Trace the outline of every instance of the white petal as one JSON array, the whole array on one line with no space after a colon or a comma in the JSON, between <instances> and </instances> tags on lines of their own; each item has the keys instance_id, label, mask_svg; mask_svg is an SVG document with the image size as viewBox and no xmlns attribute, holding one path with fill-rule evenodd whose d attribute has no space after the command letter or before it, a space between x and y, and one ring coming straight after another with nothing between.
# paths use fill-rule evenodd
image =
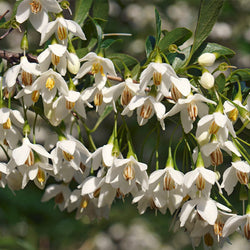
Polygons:
<instances>
[{"instance_id":1,"label":"white petal","mask_svg":"<svg viewBox=\"0 0 250 250\"><path fill-rule=\"evenodd\" d=\"M88 177L83 183L82 186L81 194L82 196L86 194L89 194L95 192L98 187L100 182L101 182L101 180L103 179L99 178L93 176Z\"/></svg>"},{"instance_id":2,"label":"white petal","mask_svg":"<svg viewBox=\"0 0 250 250\"><path fill-rule=\"evenodd\" d=\"M29 17L31 12L30 5L30 0L25 0L23 1L19 4L19 5L17 9L16 17L16 21L20 23L22 23L26 21Z\"/></svg>"},{"instance_id":3,"label":"white petal","mask_svg":"<svg viewBox=\"0 0 250 250\"><path fill-rule=\"evenodd\" d=\"M17 165L19 166L24 164L28 157L30 152L30 148L27 145L23 144L23 145L13 150L12 155L12 156L14 159Z\"/></svg>"},{"instance_id":4,"label":"white petal","mask_svg":"<svg viewBox=\"0 0 250 250\"><path fill-rule=\"evenodd\" d=\"M20 72L21 67L20 63L19 65L16 65L8 69L5 76L5 80L8 88L9 88L13 87L16 83L17 77L19 72Z\"/></svg>"},{"instance_id":5,"label":"white petal","mask_svg":"<svg viewBox=\"0 0 250 250\"><path fill-rule=\"evenodd\" d=\"M31 13L30 16L30 21L33 26L37 31L41 33L44 28L48 23L49 18L48 17L48 13L43 10L42 10L36 14Z\"/></svg>"},{"instance_id":6,"label":"white petal","mask_svg":"<svg viewBox=\"0 0 250 250\"><path fill-rule=\"evenodd\" d=\"M172 82L175 86L181 93L182 95L187 96L190 94L191 90L191 88L189 80L185 78L179 78L173 77L171 76L170 78Z\"/></svg>"},{"instance_id":7,"label":"white petal","mask_svg":"<svg viewBox=\"0 0 250 250\"><path fill-rule=\"evenodd\" d=\"M183 227L185 224L188 218L195 206L196 206L197 202L196 200L191 200L189 201L188 201L183 205L179 216L180 218L180 223L181 221L180 227Z\"/></svg>"},{"instance_id":8,"label":"white petal","mask_svg":"<svg viewBox=\"0 0 250 250\"><path fill-rule=\"evenodd\" d=\"M235 232L240 225L244 223L245 220L246 222L246 216L241 216L235 215L231 217L226 221L226 222L223 228L222 236L225 237L226 237L231 234Z\"/></svg>"},{"instance_id":9,"label":"white petal","mask_svg":"<svg viewBox=\"0 0 250 250\"><path fill-rule=\"evenodd\" d=\"M213 200L209 199L209 200L201 199L197 205L197 210L201 217L205 220L211 225L215 225L214 224L216 220L218 215L218 211L216 205L216 204Z\"/></svg>"}]
</instances>

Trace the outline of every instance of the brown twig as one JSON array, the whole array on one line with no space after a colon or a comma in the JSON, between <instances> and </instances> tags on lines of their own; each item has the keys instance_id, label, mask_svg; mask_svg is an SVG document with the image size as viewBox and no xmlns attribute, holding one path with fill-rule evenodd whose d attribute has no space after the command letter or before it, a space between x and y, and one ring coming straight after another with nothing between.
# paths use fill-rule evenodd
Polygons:
<instances>
[{"instance_id":1,"label":"brown twig","mask_svg":"<svg viewBox=\"0 0 250 250\"><path fill-rule=\"evenodd\" d=\"M4 50L0 50L0 58L2 58L8 61L8 62L13 64L14 63L18 63L20 62L20 58L25 54L21 53L9 52ZM31 54L26 54L26 56L30 62L38 62L37 59L37 57Z\"/></svg>"},{"instance_id":2,"label":"brown twig","mask_svg":"<svg viewBox=\"0 0 250 250\"><path fill-rule=\"evenodd\" d=\"M9 11L8 9L4 14L0 16L0 22L1 20Z\"/></svg>"},{"instance_id":3,"label":"brown twig","mask_svg":"<svg viewBox=\"0 0 250 250\"><path fill-rule=\"evenodd\" d=\"M15 29L11 28L8 30L8 31L1 36L0 35L0 40L4 39L4 38Z\"/></svg>"}]
</instances>

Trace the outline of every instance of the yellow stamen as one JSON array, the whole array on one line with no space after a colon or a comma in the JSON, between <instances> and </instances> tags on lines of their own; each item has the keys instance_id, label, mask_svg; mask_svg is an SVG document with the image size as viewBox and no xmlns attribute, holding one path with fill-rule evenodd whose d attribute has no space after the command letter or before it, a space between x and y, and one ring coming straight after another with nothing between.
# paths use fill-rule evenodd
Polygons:
<instances>
[{"instance_id":1,"label":"yellow stamen","mask_svg":"<svg viewBox=\"0 0 250 250\"><path fill-rule=\"evenodd\" d=\"M39 91L36 90L32 92L32 94L31 98L34 103L36 103L38 100L40 95Z\"/></svg>"},{"instance_id":2,"label":"yellow stamen","mask_svg":"<svg viewBox=\"0 0 250 250\"><path fill-rule=\"evenodd\" d=\"M66 106L66 109L70 110L74 108L75 104L75 102L71 102L66 100L66 104L65 102Z\"/></svg>"},{"instance_id":3,"label":"yellow stamen","mask_svg":"<svg viewBox=\"0 0 250 250\"><path fill-rule=\"evenodd\" d=\"M174 84L172 84L171 91L171 95L172 99L176 102L178 101L178 98L179 100L182 96L181 92L176 88Z\"/></svg>"},{"instance_id":4,"label":"yellow stamen","mask_svg":"<svg viewBox=\"0 0 250 250\"><path fill-rule=\"evenodd\" d=\"M84 173L87 167L86 168L86 164L85 166L81 161L80 166L80 168L82 171Z\"/></svg>"},{"instance_id":5,"label":"yellow stamen","mask_svg":"<svg viewBox=\"0 0 250 250\"><path fill-rule=\"evenodd\" d=\"M10 129L11 127L11 121L9 117L5 123L3 123L3 129Z\"/></svg>"},{"instance_id":6,"label":"yellow stamen","mask_svg":"<svg viewBox=\"0 0 250 250\"><path fill-rule=\"evenodd\" d=\"M33 152L31 149L30 152L25 162L26 165L29 166L30 166L34 165L35 161L35 157Z\"/></svg>"},{"instance_id":7,"label":"yellow stamen","mask_svg":"<svg viewBox=\"0 0 250 250\"><path fill-rule=\"evenodd\" d=\"M93 195L96 199L97 198L99 197L101 188L98 188L98 189L94 191Z\"/></svg>"},{"instance_id":8,"label":"yellow stamen","mask_svg":"<svg viewBox=\"0 0 250 250\"><path fill-rule=\"evenodd\" d=\"M81 202L81 208L84 209L88 206L88 202L89 203L87 198L85 197L84 196Z\"/></svg>"},{"instance_id":9,"label":"yellow stamen","mask_svg":"<svg viewBox=\"0 0 250 250\"><path fill-rule=\"evenodd\" d=\"M134 179L135 177L135 171L133 166L131 162L129 162L126 166L123 171L123 176L126 181L130 181Z\"/></svg>"},{"instance_id":10,"label":"yellow stamen","mask_svg":"<svg viewBox=\"0 0 250 250\"><path fill-rule=\"evenodd\" d=\"M223 156L222 152L219 147L217 149L210 154L211 162L213 166L217 166L223 163Z\"/></svg>"},{"instance_id":11,"label":"yellow stamen","mask_svg":"<svg viewBox=\"0 0 250 250\"><path fill-rule=\"evenodd\" d=\"M216 134L218 131L220 127L214 122L216 121L213 121L210 126L209 129L209 133L212 134Z\"/></svg>"},{"instance_id":12,"label":"yellow stamen","mask_svg":"<svg viewBox=\"0 0 250 250\"><path fill-rule=\"evenodd\" d=\"M197 178L196 181L196 186L199 191L202 191L205 187L205 179L203 178L201 173L200 173Z\"/></svg>"},{"instance_id":13,"label":"yellow stamen","mask_svg":"<svg viewBox=\"0 0 250 250\"><path fill-rule=\"evenodd\" d=\"M31 12L34 14L36 14L40 12L42 8L42 6L39 0L34 0L30 3L31 7Z\"/></svg>"},{"instance_id":14,"label":"yellow stamen","mask_svg":"<svg viewBox=\"0 0 250 250\"><path fill-rule=\"evenodd\" d=\"M130 89L126 86L125 87L121 95L121 103L123 106L127 106L132 98L133 96L133 95Z\"/></svg>"},{"instance_id":15,"label":"yellow stamen","mask_svg":"<svg viewBox=\"0 0 250 250\"><path fill-rule=\"evenodd\" d=\"M51 59L52 63L54 66L58 65L60 61L60 57L56 55L53 53L51 55Z\"/></svg>"},{"instance_id":16,"label":"yellow stamen","mask_svg":"<svg viewBox=\"0 0 250 250\"><path fill-rule=\"evenodd\" d=\"M242 185L248 185L249 179L248 174L237 170L236 173L236 175L239 181Z\"/></svg>"},{"instance_id":17,"label":"yellow stamen","mask_svg":"<svg viewBox=\"0 0 250 250\"><path fill-rule=\"evenodd\" d=\"M105 75L103 71L103 66L98 62L94 63L93 62L92 68L92 72L91 70L92 74L96 74L100 72L102 76L106 76Z\"/></svg>"},{"instance_id":18,"label":"yellow stamen","mask_svg":"<svg viewBox=\"0 0 250 250\"><path fill-rule=\"evenodd\" d=\"M214 225L214 231L215 235L219 235L221 238L222 234L223 228L224 227L224 223L223 223L218 219L217 219Z\"/></svg>"},{"instance_id":19,"label":"yellow stamen","mask_svg":"<svg viewBox=\"0 0 250 250\"><path fill-rule=\"evenodd\" d=\"M228 113L228 118L233 122L235 122L237 119L239 112L237 108L235 108Z\"/></svg>"},{"instance_id":20,"label":"yellow stamen","mask_svg":"<svg viewBox=\"0 0 250 250\"><path fill-rule=\"evenodd\" d=\"M141 117L145 119L148 119L151 115L153 110L152 106L148 104L144 104L141 109L140 114Z\"/></svg>"},{"instance_id":21,"label":"yellow stamen","mask_svg":"<svg viewBox=\"0 0 250 250\"><path fill-rule=\"evenodd\" d=\"M45 172L41 169L40 168L38 169L37 178L38 182L42 185L44 184L46 179Z\"/></svg>"},{"instance_id":22,"label":"yellow stamen","mask_svg":"<svg viewBox=\"0 0 250 250\"><path fill-rule=\"evenodd\" d=\"M63 40L67 38L67 30L64 26L60 25L58 25L57 33L58 35L59 40Z\"/></svg>"},{"instance_id":23,"label":"yellow stamen","mask_svg":"<svg viewBox=\"0 0 250 250\"><path fill-rule=\"evenodd\" d=\"M244 226L244 234L247 240L250 240L250 222L248 218L247 221L245 225Z\"/></svg>"},{"instance_id":24,"label":"yellow stamen","mask_svg":"<svg viewBox=\"0 0 250 250\"><path fill-rule=\"evenodd\" d=\"M62 151L63 153L64 158L68 161L70 161L74 159L74 156L69 153L68 153L64 151Z\"/></svg>"},{"instance_id":25,"label":"yellow stamen","mask_svg":"<svg viewBox=\"0 0 250 250\"><path fill-rule=\"evenodd\" d=\"M102 104L103 100L103 94L100 92L98 92L95 94L94 101L95 106L100 106Z\"/></svg>"},{"instance_id":26,"label":"yellow stamen","mask_svg":"<svg viewBox=\"0 0 250 250\"><path fill-rule=\"evenodd\" d=\"M188 112L189 115L192 120L195 121L198 114L198 108L196 104L192 102L190 103L189 103L187 108Z\"/></svg>"},{"instance_id":27,"label":"yellow stamen","mask_svg":"<svg viewBox=\"0 0 250 250\"><path fill-rule=\"evenodd\" d=\"M28 86L32 85L33 80L32 79L32 74L29 73L23 70L21 74L22 82L22 83L24 86Z\"/></svg>"},{"instance_id":28,"label":"yellow stamen","mask_svg":"<svg viewBox=\"0 0 250 250\"><path fill-rule=\"evenodd\" d=\"M175 183L171 176L167 171L164 178L164 185L163 190L171 191L171 190L175 189Z\"/></svg>"},{"instance_id":29,"label":"yellow stamen","mask_svg":"<svg viewBox=\"0 0 250 250\"><path fill-rule=\"evenodd\" d=\"M158 72L154 72L153 75L153 81L155 86L159 86L161 84L162 80L162 74Z\"/></svg>"},{"instance_id":30,"label":"yellow stamen","mask_svg":"<svg viewBox=\"0 0 250 250\"><path fill-rule=\"evenodd\" d=\"M50 78L49 76L46 82L46 88L50 90L52 90L53 89L55 85L55 81L53 77L51 76Z\"/></svg>"}]
</instances>

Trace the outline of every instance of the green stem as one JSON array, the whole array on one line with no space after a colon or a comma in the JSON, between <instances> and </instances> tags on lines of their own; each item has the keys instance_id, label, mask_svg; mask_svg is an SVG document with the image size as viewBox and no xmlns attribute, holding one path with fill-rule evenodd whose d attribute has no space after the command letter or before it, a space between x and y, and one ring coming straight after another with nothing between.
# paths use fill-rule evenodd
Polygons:
<instances>
[{"instance_id":1,"label":"green stem","mask_svg":"<svg viewBox=\"0 0 250 250\"><path fill-rule=\"evenodd\" d=\"M160 132L159 123L157 123L157 134L156 149L156 170L160 169L159 168L159 148L160 136Z\"/></svg>"},{"instance_id":2,"label":"green stem","mask_svg":"<svg viewBox=\"0 0 250 250\"><path fill-rule=\"evenodd\" d=\"M176 170L179 170L176 163L176 155L178 147L179 147L183 140L183 138L181 138L181 139L178 143L174 151L174 166Z\"/></svg>"},{"instance_id":3,"label":"green stem","mask_svg":"<svg viewBox=\"0 0 250 250\"><path fill-rule=\"evenodd\" d=\"M250 147L250 143L248 143L239 137L236 137L237 139L238 140Z\"/></svg>"},{"instance_id":4,"label":"green stem","mask_svg":"<svg viewBox=\"0 0 250 250\"><path fill-rule=\"evenodd\" d=\"M35 131L37 119L38 114L36 113L33 125L33 144L36 144Z\"/></svg>"},{"instance_id":5,"label":"green stem","mask_svg":"<svg viewBox=\"0 0 250 250\"><path fill-rule=\"evenodd\" d=\"M1 143L0 146L5 154L7 158L7 159L9 162L10 158L6 150L5 149Z\"/></svg>"}]
</instances>

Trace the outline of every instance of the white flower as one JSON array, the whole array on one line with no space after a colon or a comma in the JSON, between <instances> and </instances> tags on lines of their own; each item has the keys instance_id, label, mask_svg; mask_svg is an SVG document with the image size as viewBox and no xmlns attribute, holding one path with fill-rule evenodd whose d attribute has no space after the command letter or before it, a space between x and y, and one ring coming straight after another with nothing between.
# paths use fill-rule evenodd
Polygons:
<instances>
[{"instance_id":1,"label":"white flower","mask_svg":"<svg viewBox=\"0 0 250 250\"><path fill-rule=\"evenodd\" d=\"M216 59L216 57L214 53L203 53L200 57L199 55L198 62L201 66L203 66L208 67L213 65Z\"/></svg>"},{"instance_id":2,"label":"white flower","mask_svg":"<svg viewBox=\"0 0 250 250\"><path fill-rule=\"evenodd\" d=\"M130 78L126 78L125 81L106 89L103 93L103 101L106 103L112 103L114 111L117 112L115 104L116 100L121 96L120 100L122 105L125 106L127 106L132 98L139 90L139 84L133 83L133 80Z\"/></svg>"},{"instance_id":3,"label":"white flower","mask_svg":"<svg viewBox=\"0 0 250 250\"><path fill-rule=\"evenodd\" d=\"M213 112L215 113L211 114L205 116L200 119L197 125L196 138L197 138L204 132L208 132L210 137L213 134L215 134L218 140L221 141L226 141L228 137L228 132L230 132L233 137L237 137L236 136L233 126L231 122L226 115L223 114L219 112Z\"/></svg>"},{"instance_id":4,"label":"white flower","mask_svg":"<svg viewBox=\"0 0 250 250\"><path fill-rule=\"evenodd\" d=\"M223 237L225 237L233 233L240 227L241 231L245 233L244 234L247 240L250 240L250 213L248 213L242 216L238 215L235 215L229 218L226 222L223 229Z\"/></svg>"},{"instance_id":5,"label":"white flower","mask_svg":"<svg viewBox=\"0 0 250 250\"><path fill-rule=\"evenodd\" d=\"M65 45L67 44L68 32L69 31L74 35L79 37L80 39L85 40L86 40L85 34L83 32L79 24L72 20L68 20L63 18L64 17L58 17L53 21L48 23L48 25L44 27L44 28L41 33L41 37L40 46L46 41L55 33L58 40L60 42Z\"/></svg>"},{"instance_id":6,"label":"white flower","mask_svg":"<svg viewBox=\"0 0 250 250\"><path fill-rule=\"evenodd\" d=\"M41 76L33 83L32 88L33 91L38 90L41 94L44 102L47 103L51 103L57 92L57 90L62 94L66 96L67 94L68 96L68 87L64 79L60 74L56 72L51 69L49 69L49 70L41 74Z\"/></svg>"},{"instance_id":7,"label":"white flower","mask_svg":"<svg viewBox=\"0 0 250 250\"><path fill-rule=\"evenodd\" d=\"M233 191L234 188L238 182L238 181L243 185L248 185L249 181L250 169L250 167L248 163L244 161L235 161L237 162L232 162L231 167L227 168L224 173L223 176L223 181L221 185L221 188L224 188L226 191L229 196Z\"/></svg>"},{"instance_id":8,"label":"white flower","mask_svg":"<svg viewBox=\"0 0 250 250\"><path fill-rule=\"evenodd\" d=\"M165 129L164 118L166 108L165 107L160 101L156 101L155 97L149 96L137 96L137 95L132 98L130 102L125 108L122 113L122 115L131 115L131 111L137 109L137 120L139 125L141 126L147 123L148 119L150 119L154 114L155 113L157 117L158 121L159 120L163 130Z\"/></svg>"},{"instance_id":9,"label":"white flower","mask_svg":"<svg viewBox=\"0 0 250 250\"><path fill-rule=\"evenodd\" d=\"M180 112L181 122L185 133L189 133L192 129L193 127L193 123L196 119L196 118L198 114L200 118L208 114L208 106L202 102L205 102L210 103L215 105L217 104L213 101L206 98L200 94L190 94L186 99L182 99L182 98L178 99L178 101L170 111L166 113L164 117L172 116L179 112Z\"/></svg>"},{"instance_id":10,"label":"white flower","mask_svg":"<svg viewBox=\"0 0 250 250\"><path fill-rule=\"evenodd\" d=\"M81 67L77 75L76 74L76 78L81 78L85 75L90 72L95 76L95 81L98 85L100 90L105 84L107 79L106 74L109 74L113 76L116 76L116 74L114 66L111 60L110 59L99 56L95 53L91 52L87 54L87 55L80 59L80 61L86 61Z\"/></svg>"},{"instance_id":11,"label":"white flower","mask_svg":"<svg viewBox=\"0 0 250 250\"><path fill-rule=\"evenodd\" d=\"M234 106L231 102L227 101L225 101L223 105L224 109L224 111L227 115L230 120L234 123L237 121L239 112L237 108L237 107ZM242 107L243 109L244 107L240 101L238 100L234 100L233 102L238 105Z\"/></svg>"},{"instance_id":12,"label":"white flower","mask_svg":"<svg viewBox=\"0 0 250 250\"><path fill-rule=\"evenodd\" d=\"M23 0L19 5L17 9L16 18L17 22L22 23L26 21L29 17L31 23L35 29L41 33L41 32L48 23L48 12L52 12L57 13L61 12L62 10L60 6L56 0Z\"/></svg>"},{"instance_id":13,"label":"white flower","mask_svg":"<svg viewBox=\"0 0 250 250\"><path fill-rule=\"evenodd\" d=\"M37 76L41 74L40 70L39 69L39 65L36 63L30 63L27 58L26 56L22 56L20 60L20 64L18 64L10 68L9 68L5 74L5 81L8 89L11 89L16 83L19 73L21 73L21 77L20 81L23 85L24 86L28 86L32 85L34 78L34 76Z\"/></svg>"},{"instance_id":14,"label":"white flower","mask_svg":"<svg viewBox=\"0 0 250 250\"><path fill-rule=\"evenodd\" d=\"M93 198L92 198L88 195L81 196L81 190L74 190L70 196L68 207L68 212L70 212L77 208L76 217L76 219L80 219L84 215L88 216L90 220L105 218L107 219L109 215L109 210L110 210L109 206L106 206L98 208L97 205L97 199Z\"/></svg>"},{"instance_id":15,"label":"white flower","mask_svg":"<svg viewBox=\"0 0 250 250\"><path fill-rule=\"evenodd\" d=\"M81 188L81 195L83 196L88 194L91 198L95 198L98 200L96 204L98 208L106 206L110 207L116 196L117 192L115 188L113 188L111 184L105 182L105 177L99 177L89 176L80 186L79 184L79 188Z\"/></svg>"},{"instance_id":16,"label":"white flower","mask_svg":"<svg viewBox=\"0 0 250 250\"><path fill-rule=\"evenodd\" d=\"M67 67L70 73L75 74L77 74L80 68L80 61L78 57L75 53L69 53L69 55L67 59Z\"/></svg>"},{"instance_id":17,"label":"white flower","mask_svg":"<svg viewBox=\"0 0 250 250\"><path fill-rule=\"evenodd\" d=\"M112 167L108 169L108 171L106 177L106 182L111 184L114 188L118 189L119 187L120 192L125 195L133 190L136 186L138 183L141 187L143 191L144 190L148 189L148 176L146 171L147 167L147 165L143 163L139 162L132 156L129 157L131 158L123 159L115 159Z\"/></svg>"},{"instance_id":18,"label":"white flower","mask_svg":"<svg viewBox=\"0 0 250 250\"><path fill-rule=\"evenodd\" d=\"M18 128L22 128L23 124L24 124L24 120L21 114L18 110L14 110L7 108L4 107L0 109L0 140L4 142L2 143L7 145L12 149L16 147L18 142L18 141L22 139L22 136L18 129Z\"/></svg>"},{"instance_id":19,"label":"white flower","mask_svg":"<svg viewBox=\"0 0 250 250\"><path fill-rule=\"evenodd\" d=\"M216 220L218 217L218 211L217 207L222 210L229 212L231 211L230 209L219 203L209 198L197 198L188 201L184 203L181 210L180 215L179 214L181 224L179 225L182 227L184 226L192 212L196 210L203 220L205 220L208 224L213 225L215 224Z\"/></svg>"},{"instance_id":20,"label":"white flower","mask_svg":"<svg viewBox=\"0 0 250 250\"><path fill-rule=\"evenodd\" d=\"M66 74L67 64L67 59L70 60L71 60L71 55L70 57L68 50L67 52L67 47L59 44L50 44L46 50L45 50L39 55L37 59L43 72L47 70L48 70L49 67L51 63L52 63L55 68L56 69L57 69L59 73L63 76ZM72 63L74 63L73 60Z\"/></svg>"},{"instance_id":21,"label":"white flower","mask_svg":"<svg viewBox=\"0 0 250 250\"><path fill-rule=\"evenodd\" d=\"M193 198L197 197L197 192L200 198L201 194L205 197L209 197L211 189L214 184L216 180L216 173L211 170L207 169L203 167L197 167L193 170L188 172L184 175L183 185L184 183L184 193L189 195L192 199Z\"/></svg>"},{"instance_id":22,"label":"white flower","mask_svg":"<svg viewBox=\"0 0 250 250\"><path fill-rule=\"evenodd\" d=\"M53 102L52 108L54 111L54 118L57 122L58 124L65 118L74 110L78 114L84 118L86 118L86 114L85 107L86 103L88 106L89 104L81 98L81 94L80 93L76 91L70 90L67 96L63 96L63 95L56 99L57 100Z\"/></svg>"},{"instance_id":23,"label":"white flower","mask_svg":"<svg viewBox=\"0 0 250 250\"><path fill-rule=\"evenodd\" d=\"M203 88L207 89L211 89L214 85L214 77L211 73L207 72L204 72L201 77L200 79L200 83Z\"/></svg>"},{"instance_id":24,"label":"white flower","mask_svg":"<svg viewBox=\"0 0 250 250\"><path fill-rule=\"evenodd\" d=\"M46 187L46 189L41 200L43 202L45 202L51 199L53 197L56 204L62 212L68 205L71 192L71 191L68 186L69 185L63 184L53 184Z\"/></svg>"},{"instance_id":25,"label":"white flower","mask_svg":"<svg viewBox=\"0 0 250 250\"><path fill-rule=\"evenodd\" d=\"M1 163L0 161L0 187L3 188L5 187L7 181L6 178L7 174L9 174L8 165L4 163Z\"/></svg>"}]
</instances>

